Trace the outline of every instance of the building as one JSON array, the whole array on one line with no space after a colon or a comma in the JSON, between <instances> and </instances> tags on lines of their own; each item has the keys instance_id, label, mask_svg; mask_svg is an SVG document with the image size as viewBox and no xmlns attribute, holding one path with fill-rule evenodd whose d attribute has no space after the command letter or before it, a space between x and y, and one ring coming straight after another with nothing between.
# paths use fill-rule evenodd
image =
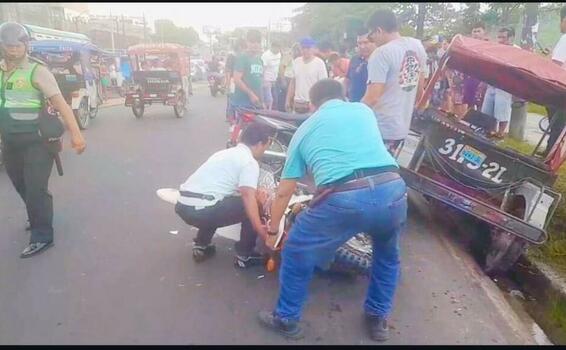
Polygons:
<instances>
[{"instance_id":1,"label":"building","mask_svg":"<svg viewBox=\"0 0 566 350\"><path fill-rule=\"evenodd\" d=\"M0 21L15 21L21 23L39 26L59 30L69 31L73 29L71 19L84 14L88 15L88 4L84 3L23 3L0 3Z\"/></svg>"},{"instance_id":2,"label":"building","mask_svg":"<svg viewBox=\"0 0 566 350\"><path fill-rule=\"evenodd\" d=\"M86 26L88 31L87 33L94 43L101 47L109 49L125 49L130 46L149 40L150 30L143 17L115 16L91 15L88 19Z\"/></svg>"}]
</instances>

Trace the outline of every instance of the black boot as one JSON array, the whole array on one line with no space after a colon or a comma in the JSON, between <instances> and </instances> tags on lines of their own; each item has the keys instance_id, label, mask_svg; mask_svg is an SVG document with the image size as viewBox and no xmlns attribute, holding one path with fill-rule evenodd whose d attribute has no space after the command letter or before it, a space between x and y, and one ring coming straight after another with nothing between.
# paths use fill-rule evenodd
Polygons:
<instances>
[{"instance_id":1,"label":"black boot","mask_svg":"<svg viewBox=\"0 0 566 350\"><path fill-rule=\"evenodd\" d=\"M375 341L381 341L379 342L385 341L389 339L389 330L386 319L381 317L375 316L371 316L366 314L365 317L367 327L370 334L370 338Z\"/></svg>"},{"instance_id":2,"label":"black boot","mask_svg":"<svg viewBox=\"0 0 566 350\"><path fill-rule=\"evenodd\" d=\"M209 244L205 246L196 244L197 243L193 243L192 253L193 259L196 262L201 262L211 257L215 254L216 250L214 245L213 244Z\"/></svg>"},{"instance_id":3,"label":"black boot","mask_svg":"<svg viewBox=\"0 0 566 350\"><path fill-rule=\"evenodd\" d=\"M260 323L267 328L272 330L284 336L284 337L297 340L297 339L301 339L304 335L302 330L298 323L299 322L286 321L281 319L272 312L268 311L260 311L258 315Z\"/></svg>"}]
</instances>

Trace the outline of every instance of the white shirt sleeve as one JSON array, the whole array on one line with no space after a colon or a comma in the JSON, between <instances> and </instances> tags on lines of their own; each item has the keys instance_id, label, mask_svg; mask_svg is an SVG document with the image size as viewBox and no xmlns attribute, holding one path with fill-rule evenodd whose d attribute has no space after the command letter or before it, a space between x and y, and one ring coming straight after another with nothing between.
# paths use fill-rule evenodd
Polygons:
<instances>
[{"instance_id":1,"label":"white shirt sleeve","mask_svg":"<svg viewBox=\"0 0 566 350\"><path fill-rule=\"evenodd\" d=\"M267 66L268 64L269 59L268 57L268 53L267 51L262 54L261 59L263 63L264 66Z\"/></svg>"},{"instance_id":2,"label":"white shirt sleeve","mask_svg":"<svg viewBox=\"0 0 566 350\"><path fill-rule=\"evenodd\" d=\"M377 49L370 57L367 67L368 71L368 84L381 83L386 83L388 73L390 68L389 65L389 61L383 49Z\"/></svg>"},{"instance_id":3,"label":"white shirt sleeve","mask_svg":"<svg viewBox=\"0 0 566 350\"><path fill-rule=\"evenodd\" d=\"M296 70L297 67L296 60L295 58L294 60L292 60L290 64L291 64L291 69L289 69L289 75L288 73L287 77L292 79L293 78L297 75Z\"/></svg>"},{"instance_id":4,"label":"white shirt sleeve","mask_svg":"<svg viewBox=\"0 0 566 350\"><path fill-rule=\"evenodd\" d=\"M562 35L562 36L554 48L552 55L552 60L558 61L563 63L563 65L566 61L566 34L564 35Z\"/></svg>"},{"instance_id":5,"label":"white shirt sleeve","mask_svg":"<svg viewBox=\"0 0 566 350\"><path fill-rule=\"evenodd\" d=\"M250 161L243 167L240 173L238 183L238 187L248 187L256 189L258 184L259 178L259 164L255 161Z\"/></svg>"}]
</instances>

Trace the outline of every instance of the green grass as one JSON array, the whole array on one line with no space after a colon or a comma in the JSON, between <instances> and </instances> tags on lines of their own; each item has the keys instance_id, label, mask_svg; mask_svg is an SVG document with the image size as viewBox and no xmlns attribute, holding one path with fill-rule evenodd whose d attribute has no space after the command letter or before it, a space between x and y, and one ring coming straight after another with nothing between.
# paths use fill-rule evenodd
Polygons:
<instances>
[{"instance_id":1,"label":"green grass","mask_svg":"<svg viewBox=\"0 0 566 350\"><path fill-rule=\"evenodd\" d=\"M547 116L547 113L546 108L540 105L534 104L536 103L529 102L527 106L527 112L530 113L535 113L540 115Z\"/></svg>"},{"instance_id":2,"label":"green grass","mask_svg":"<svg viewBox=\"0 0 566 350\"><path fill-rule=\"evenodd\" d=\"M547 263L566 275L566 182L566 166L564 165L559 169L557 179L553 187L554 190L562 194L563 198L554 215L548 227L549 239L543 246L532 246L529 250L528 255ZM525 142L521 142L507 137L500 145L504 147L510 148L525 154L531 154L534 149L534 146Z\"/></svg>"},{"instance_id":3,"label":"green grass","mask_svg":"<svg viewBox=\"0 0 566 350\"><path fill-rule=\"evenodd\" d=\"M566 301L562 299L558 299L553 302L550 311L550 316L551 321L558 327L563 329L561 330L566 330Z\"/></svg>"}]
</instances>

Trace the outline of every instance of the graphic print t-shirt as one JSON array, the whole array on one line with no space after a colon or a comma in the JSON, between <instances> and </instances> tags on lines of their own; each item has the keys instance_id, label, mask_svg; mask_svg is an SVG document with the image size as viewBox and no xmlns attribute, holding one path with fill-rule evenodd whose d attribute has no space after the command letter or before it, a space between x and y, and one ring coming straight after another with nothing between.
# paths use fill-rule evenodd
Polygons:
<instances>
[{"instance_id":1,"label":"graphic print t-shirt","mask_svg":"<svg viewBox=\"0 0 566 350\"><path fill-rule=\"evenodd\" d=\"M234 65L234 72L239 72L243 73L242 80L246 85L250 89L261 99L261 94L263 75L263 63L260 56L253 56L248 54L244 54L236 57ZM237 86L236 86L233 99L234 105L241 106L252 105L248 95Z\"/></svg>"},{"instance_id":2,"label":"graphic print t-shirt","mask_svg":"<svg viewBox=\"0 0 566 350\"><path fill-rule=\"evenodd\" d=\"M373 52L368 61L368 85L374 83L385 83L385 91L374 108L379 127L384 140L401 140L407 137L414 108L419 77L425 68L427 57L424 47L419 40L408 37L401 37L380 47Z\"/></svg>"}]
</instances>

